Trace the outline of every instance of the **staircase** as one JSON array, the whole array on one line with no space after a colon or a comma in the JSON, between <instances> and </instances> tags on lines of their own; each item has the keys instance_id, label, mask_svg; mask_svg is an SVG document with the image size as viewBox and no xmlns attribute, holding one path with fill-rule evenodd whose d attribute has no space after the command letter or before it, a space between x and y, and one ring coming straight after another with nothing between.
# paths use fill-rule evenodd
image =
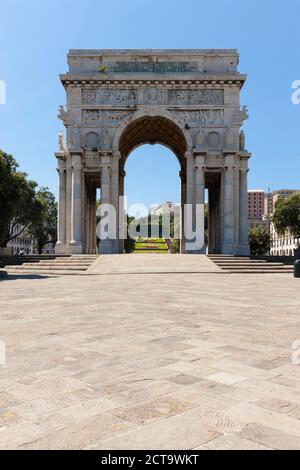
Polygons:
<instances>
[{"instance_id":1,"label":"staircase","mask_svg":"<svg viewBox=\"0 0 300 470\"><path fill-rule=\"evenodd\" d=\"M9 275L18 275L22 274L39 275L77 275L82 274L88 270L89 268L98 257L98 255L73 255L71 256L62 256L49 258L39 257L43 259L35 260L27 260L19 265L14 264L6 265L5 269Z\"/></svg>"},{"instance_id":2,"label":"staircase","mask_svg":"<svg viewBox=\"0 0 300 470\"><path fill-rule=\"evenodd\" d=\"M263 260L253 260L249 257L240 257L224 255L211 254L207 256L218 266L222 269L230 273L256 274L275 273L293 273L293 265L286 265L281 262L270 262Z\"/></svg>"},{"instance_id":3,"label":"staircase","mask_svg":"<svg viewBox=\"0 0 300 470\"><path fill-rule=\"evenodd\" d=\"M1 256L0 259L0 268L2 268L8 265L21 265L26 262L36 263L42 260L53 260L57 258L58 256L61 257L66 257L69 255L59 255L45 254L41 255L35 254L31 254L33 255L21 255Z\"/></svg>"}]
</instances>

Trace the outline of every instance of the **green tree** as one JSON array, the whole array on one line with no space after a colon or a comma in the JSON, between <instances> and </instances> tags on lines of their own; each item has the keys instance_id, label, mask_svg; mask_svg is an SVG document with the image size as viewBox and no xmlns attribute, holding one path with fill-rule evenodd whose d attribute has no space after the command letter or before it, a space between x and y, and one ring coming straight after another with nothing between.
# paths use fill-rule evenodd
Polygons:
<instances>
[{"instance_id":1,"label":"green tree","mask_svg":"<svg viewBox=\"0 0 300 470\"><path fill-rule=\"evenodd\" d=\"M128 231L130 223L134 220L134 217L127 215L127 237L124 241L124 247L125 253L129 253L133 252L135 243L135 240L131 238L130 237Z\"/></svg>"},{"instance_id":2,"label":"green tree","mask_svg":"<svg viewBox=\"0 0 300 470\"><path fill-rule=\"evenodd\" d=\"M38 253L41 254L44 246L48 244L50 240L54 245L57 240L57 204L55 200L55 196L51 193L47 187L41 187L36 194L36 204L38 213L38 217L35 217L29 227L29 231L32 235L36 241Z\"/></svg>"},{"instance_id":3,"label":"green tree","mask_svg":"<svg viewBox=\"0 0 300 470\"><path fill-rule=\"evenodd\" d=\"M300 239L300 192L296 192L298 193L293 194L287 198L282 198L277 201L272 217L272 222L276 230L279 235L283 235L288 230L293 237Z\"/></svg>"},{"instance_id":4,"label":"green tree","mask_svg":"<svg viewBox=\"0 0 300 470\"><path fill-rule=\"evenodd\" d=\"M33 181L27 180L27 174L23 172L18 171L18 165L15 159L10 155L0 150L0 246L5 248L9 241L21 235L29 226L29 225L39 217L40 206L36 198L36 191L37 183Z\"/></svg>"},{"instance_id":5,"label":"green tree","mask_svg":"<svg viewBox=\"0 0 300 470\"><path fill-rule=\"evenodd\" d=\"M249 239L250 251L251 255L264 255L268 254L270 250L271 240L269 232L265 229L260 226L251 229L249 229Z\"/></svg>"},{"instance_id":6,"label":"green tree","mask_svg":"<svg viewBox=\"0 0 300 470\"><path fill-rule=\"evenodd\" d=\"M176 239L173 239L171 244L170 246L170 250L172 254L180 253L180 240Z\"/></svg>"}]
</instances>

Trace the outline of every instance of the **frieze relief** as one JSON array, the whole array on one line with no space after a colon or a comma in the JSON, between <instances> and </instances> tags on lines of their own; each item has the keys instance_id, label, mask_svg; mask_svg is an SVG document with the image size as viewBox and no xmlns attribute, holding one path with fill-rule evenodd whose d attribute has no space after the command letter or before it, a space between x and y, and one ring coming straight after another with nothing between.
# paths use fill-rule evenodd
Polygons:
<instances>
[{"instance_id":1,"label":"frieze relief","mask_svg":"<svg viewBox=\"0 0 300 470\"><path fill-rule=\"evenodd\" d=\"M101 90L82 90L82 103L88 105L98 105L96 104L105 105L130 106L137 104L137 99L138 95L137 90L128 89L111 90L107 89Z\"/></svg>"},{"instance_id":2,"label":"frieze relief","mask_svg":"<svg viewBox=\"0 0 300 470\"><path fill-rule=\"evenodd\" d=\"M172 112L173 115L186 123L198 123L202 125L220 125L224 124L224 109L205 109L207 110L189 111L182 111Z\"/></svg>"},{"instance_id":3,"label":"frieze relief","mask_svg":"<svg viewBox=\"0 0 300 470\"><path fill-rule=\"evenodd\" d=\"M200 105L207 105L224 106L224 90L168 90L168 105L193 105L195 106Z\"/></svg>"},{"instance_id":4,"label":"frieze relief","mask_svg":"<svg viewBox=\"0 0 300 470\"><path fill-rule=\"evenodd\" d=\"M120 121L131 113L124 111L113 111L93 109L82 109L82 123L85 124L95 125L99 125L107 123L111 125L119 125Z\"/></svg>"},{"instance_id":5,"label":"frieze relief","mask_svg":"<svg viewBox=\"0 0 300 470\"><path fill-rule=\"evenodd\" d=\"M86 90L82 90L82 104L89 105L103 105L126 106L134 106L138 104L151 105L190 106L200 106L204 105L213 106L224 106L224 90L211 90L207 89L203 90L169 89L161 89L154 87L137 89L116 89Z\"/></svg>"}]
</instances>

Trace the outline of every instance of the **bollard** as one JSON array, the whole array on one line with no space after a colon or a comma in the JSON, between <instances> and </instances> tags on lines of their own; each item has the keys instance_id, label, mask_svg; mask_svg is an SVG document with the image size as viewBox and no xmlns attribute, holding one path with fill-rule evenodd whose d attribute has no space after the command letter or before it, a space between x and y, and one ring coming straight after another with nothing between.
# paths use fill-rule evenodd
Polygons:
<instances>
[{"instance_id":1,"label":"bollard","mask_svg":"<svg viewBox=\"0 0 300 470\"><path fill-rule=\"evenodd\" d=\"M294 277L299 278L300 278L300 259L299 259L295 261L294 266Z\"/></svg>"}]
</instances>

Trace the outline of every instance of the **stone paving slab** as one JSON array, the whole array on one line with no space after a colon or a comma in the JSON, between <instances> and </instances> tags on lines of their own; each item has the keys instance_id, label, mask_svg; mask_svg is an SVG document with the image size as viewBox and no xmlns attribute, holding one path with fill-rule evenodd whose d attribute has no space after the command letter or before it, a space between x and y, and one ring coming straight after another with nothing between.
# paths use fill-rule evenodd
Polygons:
<instances>
[{"instance_id":1,"label":"stone paving slab","mask_svg":"<svg viewBox=\"0 0 300 470\"><path fill-rule=\"evenodd\" d=\"M152 448L167 449L300 449L300 366L292 364L292 343L300 338L300 297L299 280L288 274L228 275L197 263L193 256L180 256L180 266L173 265L172 256L164 255L171 262L162 266L157 262L159 255L136 256L137 264L129 265L130 258L112 255L99 258L97 270L93 274L69 277L15 276L0 283L0 338L6 345L6 365L0 365L0 449L119 449ZM127 274L128 269L140 271Z\"/></svg>"},{"instance_id":2,"label":"stone paving slab","mask_svg":"<svg viewBox=\"0 0 300 470\"><path fill-rule=\"evenodd\" d=\"M223 271L214 262L204 255L179 255L151 254L138 254L138 256L133 254L117 255L107 255L99 256L98 258L89 269L88 273L98 274L139 273L178 273L182 272L191 273L218 272Z\"/></svg>"}]
</instances>

